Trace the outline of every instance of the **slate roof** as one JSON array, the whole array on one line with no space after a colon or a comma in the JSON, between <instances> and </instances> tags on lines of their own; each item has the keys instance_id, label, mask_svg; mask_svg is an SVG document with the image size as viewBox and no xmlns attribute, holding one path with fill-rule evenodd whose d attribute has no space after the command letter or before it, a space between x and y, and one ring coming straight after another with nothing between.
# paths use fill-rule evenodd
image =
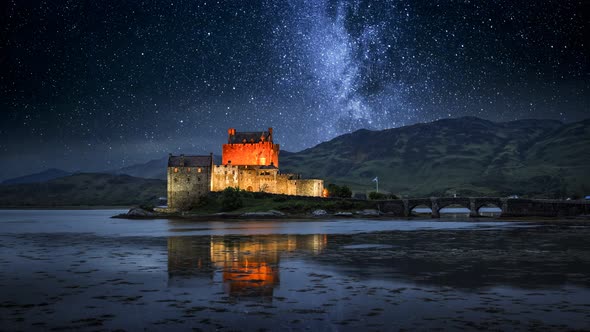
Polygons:
<instances>
[{"instance_id":1,"label":"slate roof","mask_svg":"<svg viewBox=\"0 0 590 332\"><path fill-rule=\"evenodd\" d=\"M230 144L247 143L257 143L262 141L262 138L264 138L264 141L269 141L270 133L267 131L260 132L238 132L234 135L230 135Z\"/></svg>"},{"instance_id":2,"label":"slate roof","mask_svg":"<svg viewBox=\"0 0 590 332\"><path fill-rule=\"evenodd\" d=\"M181 167L181 160L184 159L184 167L210 167L212 163L212 156L208 155L202 156L174 156L170 155L168 161L168 167Z\"/></svg>"}]
</instances>

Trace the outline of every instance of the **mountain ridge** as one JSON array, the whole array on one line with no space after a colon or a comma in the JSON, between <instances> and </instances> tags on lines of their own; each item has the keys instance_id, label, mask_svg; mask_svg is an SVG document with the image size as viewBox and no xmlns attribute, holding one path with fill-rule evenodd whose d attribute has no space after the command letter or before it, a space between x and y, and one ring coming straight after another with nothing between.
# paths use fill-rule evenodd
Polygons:
<instances>
[{"instance_id":1,"label":"mountain ridge","mask_svg":"<svg viewBox=\"0 0 590 332\"><path fill-rule=\"evenodd\" d=\"M51 180L57 178L71 175L74 173L63 170L55 168L48 168L48 169L35 173L17 177L4 180L0 184L4 185L13 184L38 183Z\"/></svg>"},{"instance_id":2,"label":"mountain ridge","mask_svg":"<svg viewBox=\"0 0 590 332\"><path fill-rule=\"evenodd\" d=\"M374 188L371 180L377 175L380 180L380 189L404 196L455 195L485 195L500 196L512 194L529 195L540 197L554 197L566 195L586 195L590 187L590 155L587 148L590 144L590 119L571 123L542 119L525 119L503 122L495 122L475 117L461 117L380 130L361 129L334 138L298 152L281 151L280 158L281 171L298 173L308 178L323 178L328 183L346 184L356 191L369 191ZM142 163L103 172L113 175L128 175L148 179L166 179L167 156ZM216 155L216 163L221 162Z\"/></svg>"},{"instance_id":3,"label":"mountain ridge","mask_svg":"<svg viewBox=\"0 0 590 332\"><path fill-rule=\"evenodd\" d=\"M462 117L376 131L363 129L343 135L304 150L284 156L281 160L281 170L300 173L308 177L325 178L327 183L333 182L348 185L359 191L367 191L374 187L370 180L377 176L381 179L380 187L388 191L407 196L442 195L452 193L471 195L506 195L516 191L525 194L544 196L556 196L555 192L549 193L546 187L557 186L570 192L583 192L590 186L588 177L590 160L586 146L590 146L590 119L565 124L559 121L538 119L497 122L471 117ZM487 180L491 185L484 185Z\"/></svg>"},{"instance_id":4,"label":"mountain ridge","mask_svg":"<svg viewBox=\"0 0 590 332\"><path fill-rule=\"evenodd\" d=\"M157 205L160 197L166 197L166 181L155 179L147 179L134 177L126 175L116 175L100 173L78 173L39 183L9 184L0 186L0 206L9 207L21 207L34 206L38 207L79 206L127 206L148 203Z\"/></svg>"}]
</instances>

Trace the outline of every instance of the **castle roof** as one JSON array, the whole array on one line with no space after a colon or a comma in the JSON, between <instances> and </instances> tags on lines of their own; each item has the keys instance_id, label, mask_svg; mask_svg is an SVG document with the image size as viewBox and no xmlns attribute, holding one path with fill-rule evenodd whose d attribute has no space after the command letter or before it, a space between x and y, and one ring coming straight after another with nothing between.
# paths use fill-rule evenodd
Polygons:
<instances>
[{"instance_id":1,"label":"castle roof","mask_svg":"<svg viewBox=\"0 0 590 332\"><path fill-rule=\"evenodd\" d=\"M258 143L262 141L272 141L271 133L267 131L261 131L259 132L236 132L232 135L230 135L229 140L230 144Z\"/></svg>"},{"instance_id":2,"label":"castle roof","mask_svg":"<svg viewBox=\"0 0 590 332\"><path fill-rule=\"evenodd\" d=\"M210 167L212 164L212 155L196 156L187 156L183 155L177 156L170 155L168 161L168 167Z\"/></svg>"}]
</instances>

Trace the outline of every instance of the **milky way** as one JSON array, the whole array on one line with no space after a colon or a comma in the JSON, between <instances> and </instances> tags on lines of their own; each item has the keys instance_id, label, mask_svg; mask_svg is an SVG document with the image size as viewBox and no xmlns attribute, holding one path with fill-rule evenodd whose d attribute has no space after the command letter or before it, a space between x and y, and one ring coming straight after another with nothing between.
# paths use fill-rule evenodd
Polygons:
<instances>
[{"instance_id":1,"label":"milky way","mask_svg":"<svg viewBox=\"0 0 590 332\"><path fill-rule=\"evenodd\" d=\"M111 0L96 2L56 1L23 2L9 1L3 4L0 64L0 104L4 117L0 126L1 178L51 167L101 171L165 156L169 153L218 153L230 126L244 131L275 127L277 141L287 150L297 151L360 128L382 129L451 117L476 116L500 122L523 118L551 118L569 122L587 117L589 106L588 60L583 32L588 25L580 13L587 9L583 1L538 1L519 3L512 1L343 1L333 0L269 1L166 1L125 2Z\"/></svg>"}]
</instances>

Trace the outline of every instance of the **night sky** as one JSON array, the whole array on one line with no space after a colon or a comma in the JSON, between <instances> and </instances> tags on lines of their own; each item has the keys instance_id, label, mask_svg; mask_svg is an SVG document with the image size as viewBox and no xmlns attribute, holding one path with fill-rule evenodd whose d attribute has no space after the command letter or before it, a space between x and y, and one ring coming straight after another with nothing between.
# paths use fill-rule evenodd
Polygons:
<instances>
[{"instance_id":1,"label":"night sky","mask_svg":"<svg viewBox=\"0 0 590 332\"><path fill-rule=\"evenodd\" d=\"M588 1L415 1L285 1L165 1L41 1L7 0L0 5L0 103L2 114L0 129L0 179L53 167L69 170L98 170L111 169L166 156L169 152L190 154L219 153L230 126L244 131L275 127L275 139L284 150L297 151L359 128L382 129L451 117L470 115L496 121L530 118L551 118L568 122L588 118L590 80L584 32L588 32Z\"/></svg>"}]
</instances>

